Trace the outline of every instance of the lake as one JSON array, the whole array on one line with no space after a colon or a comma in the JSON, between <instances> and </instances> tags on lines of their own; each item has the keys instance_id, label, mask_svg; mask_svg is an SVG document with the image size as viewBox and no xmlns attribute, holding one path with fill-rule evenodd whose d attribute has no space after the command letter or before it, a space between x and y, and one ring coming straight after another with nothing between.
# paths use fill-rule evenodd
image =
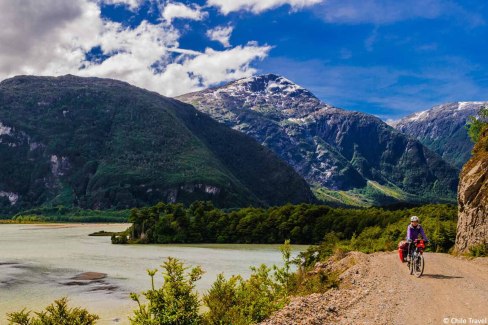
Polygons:
<instances>
[{"instance_id":1,"label":"lake","mask_svg":"<svg viewBox=\"0 0 488 325\"><path fill-rule=\"evenodd\" d=\"M207 272L197 283L197 290L202 293L209 289L218 274L223 272L227 277L233 274L239 274L246 277L250 274L249 266L257 266L263 263L269 265L282 265L281 255L278 245L206 244L190 245L112 245L109 237L91 237L87 235L99 230L114 231L121 231L127 228L129 224L40 224L36 225L0 224L0 324L5 323L5 313L20 310L24 307L38 311L60 297L67 296L70 301L70 306L82 306L101 317L100 324L128 324L127 317L137 305L128 298L130 292L140 292L150 288L150 279L145 270L157 268L161 270L160 264L169 256L176 257L191 266L199 265ZM94 272L107 273L107 278L90 283L71 279L82 272ZM306 246L294 245L293 249L294 257L300 251L306 250ZM157 286L162 285L162 277L160 273L155 278Z\"/></svg>"}]
</instances>

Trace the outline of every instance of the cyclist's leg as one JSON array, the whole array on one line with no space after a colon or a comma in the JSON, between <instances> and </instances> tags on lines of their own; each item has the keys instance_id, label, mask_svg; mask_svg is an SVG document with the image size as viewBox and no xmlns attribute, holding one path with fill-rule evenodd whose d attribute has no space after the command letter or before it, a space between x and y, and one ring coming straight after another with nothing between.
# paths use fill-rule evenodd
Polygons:
<instances>
[{"instance_id":1,"label":"cyclist's leg","mask_svg":"<svg viewBox=\"0 0 488 325\"><path fill-rule=\"evenodd\" d=\"M409 260L412 255L413 247L413 246L412 242L409 242L408 245L407 255L409 258Z\"/></svg>"}]
</instances>

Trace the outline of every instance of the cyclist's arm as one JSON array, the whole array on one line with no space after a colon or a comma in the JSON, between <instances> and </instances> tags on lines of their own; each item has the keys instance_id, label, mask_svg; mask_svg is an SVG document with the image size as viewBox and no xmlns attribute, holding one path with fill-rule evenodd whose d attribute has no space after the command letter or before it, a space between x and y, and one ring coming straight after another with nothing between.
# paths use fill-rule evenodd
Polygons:
<instances>
[{"instance_id":1,"label":"cyclist's arm","mask_svg":"<svg viewBox=\"0 0 488 325\"><path fill-rule=\"evenodd\" d=\"M412 236L411 232L412 230L410 226L408 226L407 229L407 241L412 241Z\"/></svg>"}]
</instances>

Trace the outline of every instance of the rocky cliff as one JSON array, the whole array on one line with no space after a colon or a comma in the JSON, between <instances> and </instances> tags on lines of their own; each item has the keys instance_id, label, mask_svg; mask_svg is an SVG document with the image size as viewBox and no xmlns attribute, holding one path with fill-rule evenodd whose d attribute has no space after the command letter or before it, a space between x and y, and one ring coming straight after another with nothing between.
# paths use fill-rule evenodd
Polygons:
<instances>
[{"instance_id":1,"label":"rocky cliff","mask_svg":"<svg viewBox=\"0 0 488 325\"><path fill-rule=\"evenodd\" d=\"M488 130L485 130L473 151L473 156L466 164L461 172L458 192L459 210L459 216L457 229L456 248L459 252L467 252L471 246L488 242Z\"/></svg>"}]
</instances>

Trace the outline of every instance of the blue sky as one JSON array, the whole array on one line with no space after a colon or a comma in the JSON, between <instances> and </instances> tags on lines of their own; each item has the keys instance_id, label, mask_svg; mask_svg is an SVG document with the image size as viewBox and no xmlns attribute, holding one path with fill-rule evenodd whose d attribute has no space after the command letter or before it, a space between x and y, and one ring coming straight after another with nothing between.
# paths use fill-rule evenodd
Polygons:
<instances>
[{"instance_id":1,"label":"blue sky","mask_svg":"<svg viewBox=\"0 0 488 325\"><path fill-rule=\"evenodd\" d=\"M68 4L63 0L25 0L27 9L0 2L0 79L17 74L43 74L58 75L67 73L116 78L171 96L220 84L238 78L261 73L274 73L282 75L309 89L322 100L335 106L374 114L384 119L395 119L443 102L488 100L488 2L483 0L474 1L426 0L391 1L381 0L235 0L168 1L164 0L74 0ZM4 29L21 19L25 25L13 32Z\"/></svg>"}]
</instances>

